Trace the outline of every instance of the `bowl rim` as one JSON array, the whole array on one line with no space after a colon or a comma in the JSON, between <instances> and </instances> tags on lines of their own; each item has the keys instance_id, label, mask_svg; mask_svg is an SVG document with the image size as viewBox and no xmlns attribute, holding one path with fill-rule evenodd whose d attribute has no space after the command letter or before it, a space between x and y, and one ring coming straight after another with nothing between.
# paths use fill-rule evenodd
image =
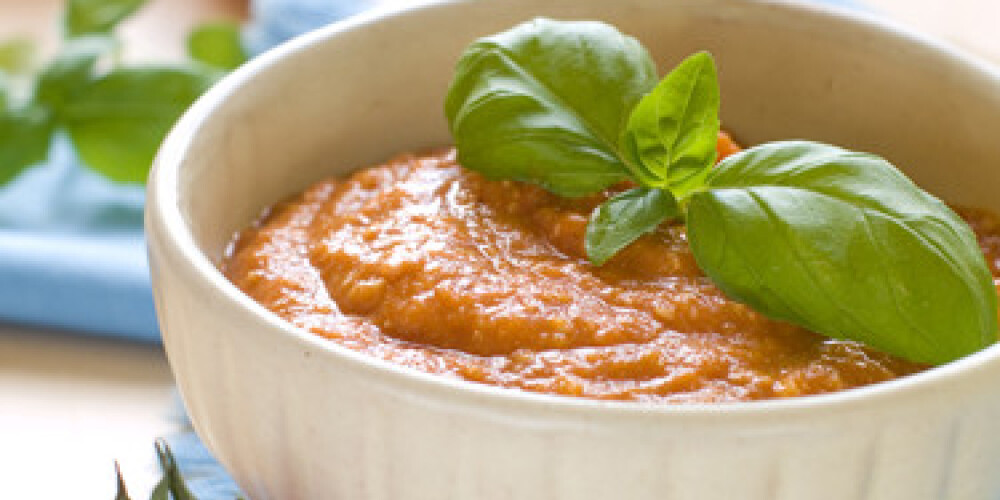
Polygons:
<instances>
[{"instance_id":1,"label":"bowl rim","mask_svg":"<svg viewBox=\"0 0 1000 500\"><path fill-rule=\"evenodd\" d=\"M147 231L155 222L163 230L155 245L169 246L193 272L188 275L196 278L272 330L274 334L288 337L302 348L323 353L400 386L407 385L448 398L474 399L478 402L589 417L674 418L694 421L761 417L813 415L817 412L851 411L879 402L886 402L923 393L939 393L971 372L979 371L1000 362L1000 342L961 359L914 374L866 386L823 394L754 401L674 404L628 401L610 401L532 392L473 382L425 372L367 355L293 325L259 304L232 284L200 249L180 210L178 191L180 171L198 131L225 102L254 78L287 57L336 38L339 34L365 28L380 21L419 12L473 3L478 0L426 0L416 4L386 4L295 38L257 57L224 78L195 102L176 124L161 145L149 177L146 216ZM900 41L956 63L968 74L979 74L1000 89L1000 71L981 58L866 10L827 4L798 2L794 0L718 0L736 4L785 9L793 15L817 16Z\"/></svg>"}]
</instances>

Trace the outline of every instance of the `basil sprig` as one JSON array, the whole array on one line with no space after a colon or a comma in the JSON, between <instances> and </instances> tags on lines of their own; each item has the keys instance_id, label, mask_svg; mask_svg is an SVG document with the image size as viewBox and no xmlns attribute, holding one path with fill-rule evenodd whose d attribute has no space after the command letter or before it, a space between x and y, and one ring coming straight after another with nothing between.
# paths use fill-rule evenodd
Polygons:
<instances>
[{"instance_id":1,"label":"basil sprig","mask_svg":"<svg viewBox=\"0 0 1000 500\"><path fill-rule=\"evenodd\" d=\"M176 460L165 439L157 439L154 446L163 476L155 486L150 495L150 500L198 500L188 486L182 475ZM115 500L133 500L127 490L119 465L115 462L117 489ZM242 500L242 495L233 500Z\"/></svg>"},{"instance_id":2,"label":"basil sprig","mask_svg":"<svg viewBox=\"0 0 1000 500\"><path fill-rule=\"evenodd\" d=\"M0 44L0 188L32 166L46 160L54 135L63 133L69 136L83 164L117 183L143 183L157 148L171 126L192 102L226 72L247 59L239 43L238 30L231 23L211 23L194 30L188 42L190 63L166 66L125 66L120 63L120 44L114 35L118 25L145 5L146 0L66 0L66 11L63 21L65 39L55 58L34 74L31 44L23 41Z\"/></svg>"},{"instance_id":3,"label":"basil sprig","mask_svg":"<svg viewBox=\"0 0 1000 500\"><path fill-rule=\"evenodd\" d=\"M603 23L538 19L473 43L461 58L444 106L462 165L491 177L532 182L565 197L592 194L627 179L639 186L611 198L593 211L584 244L590 261L599 266L638 238L671 219L684 218L693 254L701 269L728 295L773 318L788 321L832 337L860 341L894 355L919 362L945 363L981 349L997 341L997 296L987 264L970 228L945 204L917 187L885 159L814 142L794 141L768 143L727 158L715 167L720 95L713 57L703 51L686 59L657 84L653 62L638 42Z\"/></svg>"}]
</instances>

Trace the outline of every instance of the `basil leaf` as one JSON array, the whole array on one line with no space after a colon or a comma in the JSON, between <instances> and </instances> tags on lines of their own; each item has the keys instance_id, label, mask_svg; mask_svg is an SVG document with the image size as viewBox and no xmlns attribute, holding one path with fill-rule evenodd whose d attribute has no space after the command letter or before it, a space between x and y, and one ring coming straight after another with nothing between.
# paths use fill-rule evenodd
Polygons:
<instances>
[{"instance_id":1,"label":"basil leaf","mask_svg":"<svg viewBox=\"0 0 1000 500\"><path fill-rule=\"evenodd\" d=\"M598 191L628 177L616 147L633 106L657 83L655 64L640 43L606 24L597 22L563 22L546 19L536 19L505 32L475 41L462 56L446 98L445 110L457 148L460 163L489 177L521 180L536 183L555 193L566 196L578 196Z\"/></svg>"},{"instance_id":2,"label":"basil leaf","mask_svg":"<svg viewBox=\"0 0 1000 500\"><path fill-rule=\"evenodd\" d=\"M158 146L173 124L193 101L213 83L212 75L192 69L172 68L118 69L80 89L65 106L62 115L71 138L82 160L91 168L115 181L138 183L144 182Z\"/></svg>"},{"instance_id":3,"label":"basil leaf","mask_svg":"<svg viewBox=\"0 0 1000 500\"><path fill-rule=\"evenodd\" d=\"M7 75L0 70L0 114L5 113L9 110L11 106L9 94Z\"/></svg>"},{"instance_id":4,"label":"basil leaf","mask_svg":"<svg viewBox=\"0 0 1000 500\"><path fill-rule=\"evenodd\" d=\"M216 22L200 25L190 33L187 42L190 58L213 67L225 70L232 70L243 64L248 58L242 44L239 25L231 22Z\"/></svg>"},{"instance_id":5,"label":"basil leaf","mask_svg":"<svg viewBox=\"0 0 1000 500\"><path fill-rule=\"evenodd\" d=\"M33 65L36 51L36 47L35 43L28 39L18 38L6 42L0 43L0 71L13 75L17 75L27 73Z\"/></svg>"},{"instance_id":6,"label":"basil leaf","mask_svg":"<svg viewBox=\"0 0 1000 500\"><path fill-rule=\"evenodd\" d=\"M725 293L774 318L788 321L832 337L855 340L901 357L920 362L944 363L976 351L997 340L997 293L980 248L970 228L942 202L923 191L882 158L821 144L800 141L765 144L728 158L713 169L707 180L710 189L691 195L687 213L689 242L698 264Z\"/></svg>"},{"instance_id":7,"label":"basil leaf","mask_svg":"<svg viewBox=\"0 0 1000 500\"><path fill-rule=\"evenodd\" d=\"M128 17L144 5L146 0L69 0L64 23L67 36L74 37L89 34L104 34L109 33L124 19Z\"/></svg>"},{"instance_id":8,"label":"basil leaf","mask_svg":"<svg viewBox=\"0 0 1000 500\"><path fill-rule=\"evenodd\" d=\"M668 191L652 188L640 187L622 193L610 199L595 209L588 224L585 239L585 247L588 257L593 264L598 266L602 265L615 254L644 234L652 231L665 220L679 215L676 200Z\"/></svg>"},{"instance_id":9,"label":"basil leaf","mask_svg":"<svg viewBox=\"0 0 1000 500\"><path fill-rule=\"evenodd\" d=\"M621 144L627 165L638 180L645 186L671 189L677 197L683 198L686 193L703 185L704 179L716 158L716 147L720 125L719 118L720 92L714 60L707 52L700 52L689 57L666 76L653 91L642 99L631 114Z\"/></svg>"},{"instance_id":10,"label":"basil leaf","mask_svg":"<svg viewBox=\"0 0 1000 500\"><path fill-rule=\"evenodd\" d=\"M0 187L10 181L28 167L44 160L47 156L53 131L53 125L49 115L46 111L37 107L32 107L24 110L12 110L0 111Z\"/></svg>"},{"instance_id":11,"label":"basil leaf","mask_svg":"<svg viewBox=\"0 0 1000 500\"><path fill-rule=\"evenodd\" d=\"M43 71L39 77L35 92L36 101L44 104L55 110L60 109L71 94L83 87L94 77L94 72L98 61L101 57L110 53L114 50L115 42L106 36L90 35L68 41L59 55Z\"/></svg>"},{"instance_id":12,"label":"basil leaf","mask_svg":"<svg viewBox=\"0 0 1000 500\"><path fill-rule=\"evenodd\" d=\"M36 46L31 40L19 38L0 43L0 112L10 108L20 107L25 98L25 89L28 85L35 61Z\"/></svg>"}]
</instances>

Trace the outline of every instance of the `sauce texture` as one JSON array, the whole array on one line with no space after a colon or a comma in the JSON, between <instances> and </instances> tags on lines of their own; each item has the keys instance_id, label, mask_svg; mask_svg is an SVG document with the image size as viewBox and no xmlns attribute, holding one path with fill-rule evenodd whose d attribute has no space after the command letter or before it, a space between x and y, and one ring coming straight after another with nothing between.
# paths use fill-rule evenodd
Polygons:
<instances>
[{"instance_id":1,"label":"sauce texture","mask_svg":"<svg viewBox=\"0 0 1000 500\"><path fill-rule=\"evenodd\" d=\"M588 263L583 248L585 227L593 207L624 186L582 199L562 199L535 186L511 181L491 181L458 165L452 150L422 155L404 155L346 178L321 181L293 199L273 207L255 226L239 234L222 266L226 276L251 297L292 324L369 355L431 373L529 391L604 399L682 403L756 400L824 393L885 381L928 368L869 349L856 342L835 340L768 318L724 296L696 266L682 226L666 224L644 236L599 268ZM1000 265L1000 221L983 211L960 210L976 231L995 277ZM723 155L738 150L724 135L718 148Z\"/></svg>"}]
</instances>

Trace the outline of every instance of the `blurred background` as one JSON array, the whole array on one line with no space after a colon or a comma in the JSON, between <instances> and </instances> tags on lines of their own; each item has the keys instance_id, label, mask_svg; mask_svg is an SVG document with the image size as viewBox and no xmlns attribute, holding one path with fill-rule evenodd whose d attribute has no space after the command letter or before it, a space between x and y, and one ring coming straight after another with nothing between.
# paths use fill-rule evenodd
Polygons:
<instances>
[{"instance_id":1,"label":"blurred background","mask_svg":"<svg viewBox=\"0 0 1000 500\"><path fill-rule=\"evenodd\" d=\"M142 179L149 155L121 133L120 116L53 118L74 115L66 101L104 95L105 103L130 103L139 109L157 98L148 73L118 90L101 92L115 70L134 76L133 68L157 67L158 76L183 74L190 91L172 102L178 115L198 93L239 62L297 34L379 4L405 4L420 0L97 0L0 0L0 91L0 149L0 498L113 498L116 490L113 461L118 459L134 499L146 498L160 475L152 450L153 439L183 431L185 425L153 316L141 229ZM950 43L979 58L1000 65L1000 36L996 31L1000 0L825 0L890 18ZM143 168L121 171L107 167L107 160L122 157L115 144L129 144L126 160ZM32 96L32 89L46 78L56 82L48 100ZM167 113L146 120L167 127L174 116ZM118 7L121 25L105 26ZM92 48L106 38L116 39L111 48ZM77 18L66 14L69 4L75 4ZM69 112L48 112L63 105Z\"/></svg>"},{"instance_id":2,"label":"blurred background","mask_svg":"<svg viewBox=\"0 0 1000 500\"><path fill-rule=\"evenodd\" d=\"M183 55L184 41L190 29L201 22L210 19L245 19L249 11L249 2L245 0L154 0L149 2L121 27L122 37L128 42L129 52L150 60L166 58L177 59ZM54 49L58 40L62 35L59 24L65 9L65 0L0 0L0 41L27 35L43 44L44 48L50 51Z\"/></svg>"}]
</instances>

